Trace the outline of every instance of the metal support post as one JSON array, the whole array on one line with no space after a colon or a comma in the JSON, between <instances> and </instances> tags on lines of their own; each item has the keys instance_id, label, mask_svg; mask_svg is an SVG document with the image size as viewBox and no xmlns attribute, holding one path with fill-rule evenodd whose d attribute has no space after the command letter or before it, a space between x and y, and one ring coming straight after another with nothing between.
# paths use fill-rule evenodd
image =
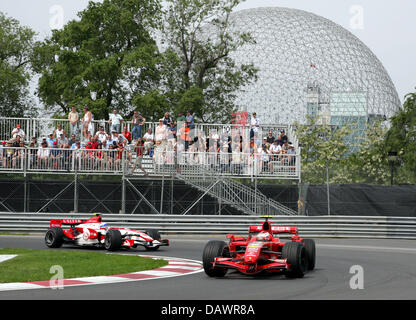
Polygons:
<instances>
[{"instance_id":1,"label":"metal support post","mask_svg":"<svg viewBox=\"0 0 416 320\"><path fill-rule=\"evenodd\" d=\"M164 173L162 176L161 196L160 203L160 209L159 213L162 214L163 209L163 205L164 189Z\"/></svg>"},{"instance_id":2,"label":"metal support post","mask_svg":"<svg viewBox=\"0 0 416 320\"><path fill-rule=\"evenodd\" d=\"M121 214L125 214L126 212L126 193L125 174L125 166L126 156L126 152L127 151L123 150L122 155L122 189L121 196L122 194L121 205Z\"/></svg>"},{"instance_id":3,"label":"metal support post","mask_svg":"<svg viewBox=\"0 0 416 320\"><path fill-rule=\"evenodd\" d=\"M170 201L170 214L173 214L173 199L174 191L173 193L174 189L174 181L172 176L171 179L171 188L170 192L171 190Z\"/></svg>"},{"instance_id":4,"label":"metal support post","mask_svg":"<svg viewBox=\"0 0 416 320\"><path fill-rule=\"evenodd\" d=\"M74 183L74 210L73 208L74 213L78 213L78 178L77 169L77 165L75 165Z\"/></svg>"},{"instance_id":5,"label":"metal support post","mask_svg":"<svg viewBox=\"0 0 416 320\"><path fill-rule=\"evenodd\" d=\"M330 212L330 198L329 181L329 168L328 159L326 162L326 170L327 186L327 211L328 215L332 214Z\"/></svg>"},{"instance_id":6,"label":"metal support post","mask_svg":"<svg viewBox=\"0 0 416 320\"><path fill-rule=\"evenodd\" d=\"M257 174L255 177L255 187L254 202L254 210L256 215L258 214L257 205Z\"/></svg>"}]
</instances>

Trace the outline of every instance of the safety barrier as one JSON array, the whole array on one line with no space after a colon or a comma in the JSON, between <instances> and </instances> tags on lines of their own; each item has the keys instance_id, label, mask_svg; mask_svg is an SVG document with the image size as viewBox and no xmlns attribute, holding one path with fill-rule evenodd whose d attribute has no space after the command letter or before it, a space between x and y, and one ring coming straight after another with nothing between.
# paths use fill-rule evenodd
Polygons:
<instances>
[{"instance_id":1,"label":"safety barrier","mask_svg":"<svg viewBox=\"0 0 416 320\"><path fill-rule=\"evenodd\" d=\"M316 238L321 237L344 238L379 238L402 239L416 239L416 217L391 217L369 216L364 217L350 216L275 216L269 220L276 226L297 226L300 236ZM151 228L159 229L164 234L192 234L203 235L235 233L245 235L249 226L261 224L264 219L258 216L229 216L207 215L129 215L105 214L102 219L110 226L129 227L144 230ZM0 213L0 232L19 232L42 233L48 229L50 218L70 218L85 219L91 217L91 214L26 213Z\"/></svg>"}]
</instances>

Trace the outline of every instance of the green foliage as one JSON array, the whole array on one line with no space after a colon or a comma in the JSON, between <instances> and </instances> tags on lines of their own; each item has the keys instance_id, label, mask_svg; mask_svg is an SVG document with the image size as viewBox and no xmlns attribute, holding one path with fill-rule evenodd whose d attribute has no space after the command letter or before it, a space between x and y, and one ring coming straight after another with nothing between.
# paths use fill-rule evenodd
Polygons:
<instances>
[{"instance_id":1,"label":"green foliage","mask_svg":"<svg viewBox=\"0 0 416 320\"><path fill-rule=\"evenodd\" d=\"M16 117L29 116L33 113L34 107L30 100L29 85L31 76L29 67L35 33L30 28L21 26L17 20L7 17L0 11L0 105L0 116L5 117Z\"/></svg>"},{"instance_id":2,"label":"green foliage","mask_svg":"<svg viewBox=\"0 0 416 320\"><path fill-rule=\"evenodd\" d=\"M351 132L351 127L346 125L338 128L328 125L320 125L317 118L308 118L307 124L295 124L297 137L300 142L302 159L302 181L306 183L317 184L326 183L326 170L327 166L331 167L330 183L345 183L348 179L345 171L340 169L345 165L347 153L349 148L346 142L346 138Z\"/></svg>"},{"instance_id":3,"label":"green foliage","mask_svg":"<svg viewBox=\"0 0 416 320\"><path fill-rule=\"evenodd\" d=\"M204 97L203 90L199 87L193 85L185 91L181 97L178 104L176 112L177 113L181 111L185 113L186 111L191 110L196 118L203 119L205 112L204 107L203 109L204 103Z\"/></svg>"},{"instance_id":4,"label":"green foliage","mask_svg":"<svg viewBox=\"0 0 416 320\"><path fill-rule=\"evenodd\" d=\"M398 183L416 183L416 93L410 93L404 98L406 99L403 105L391 119L391 127L388 131L385 142L386 153L392 151L397 153L402 163L399 170Z\"/></svg>"},{"instance_id":5,"label":"green foliage","mask_svg":"<svg viewBox=\"0 0 416 320\"><path fill-rule=\"evenodd\" d=\"M356 183L386 185L390 184L391 174L391 164L387 155L391 151L398 151L399 161L394 163L394 184L410 184L416 182L416 169L415 164L416 154L415 150L416 115L415 94L409 94L403 108L396 115L391 118L391 128L387 130L387 123L381 120L368 123L361 139L357 152L350 152L345 138L355 129L354 123L335 129L325 125L318 125L318 119L309 119L305 125L297 125L296 133L302 148L302 182L316 184L326 183L326 165L329 169L329 182L339 184Z\"/></svg>"},{"instance_id":6,"label":"green foliage","mask_svg":"<svg viewBox=\"0 0 416 320\"><path fill-rule=\"evenodd\" d=\"M158 0L105 0L101 3L89 1L88 7L78 14L79 20L73 20L66 24L62 30L54 30L51 38L37 44L34 69L41 74L38 88L39 96L47 107L59 106L62 113L68 113L73 105L80 111L84 106L88 106L96 118L108 118L108 114L114 107L124 114L133 112L132 101L135 95L143 95L150 91L158 80L158 73L156 69L159 53L155 42L150 35L149 30L157 25L160 12L160 5ZM96 93L96 99L92 98L91 93Z\"/></svg>"},{"instance_id":7,"label":"green foliage","mask_svg":"<svg viewBox=\"0 0 416 320\"><path fill-rule=\"evenodd\" d=\"M157 89L155 89L143 95L136 95L133 100L133 104L135 105L136 109L140 110L142 115L146 118L146 121L157 122L161 118L162 118L167 109L169 111L169 106L168 102L163 94Z\"/></svg>"},{"instance_id":8,"label":"green foliage","mask_svg":"<svg viewBox=\"0 0 416 320\"><path fill-rule=\"evenodd\" d=\"M249 34L238 32L231 33L229 20L231 12L242 0L167 0L167 9L164 16L164 44L169 48L166 52L170 59L175 60L175 64L171 66L170 73L165 73L166 80L164 90L169 93L173 110L183 112L189 108L196 118L205 122L230 122L231 113L237 109L234 103L237 92L245 85L256 79L257 70L253 64L237 66L229 55L244 44L255 43ZM178 58L172 58L175 53Z\"/></svg>"},{"instance_id":9,"label":"green foliage","mask_svg":"<svg viewBox=\"0 0 416 320\"><path fill-rule=\"evenodd\" d=\"M346 170L348 170L351 182L357 183L376 184L388 184L390 181L390 173L389 164L385 147L385 139L387 130L381 119L373 123L368 123L365 133L358 150L356 153L351 154L348 160Z\"/></svg>"}]
</instances>

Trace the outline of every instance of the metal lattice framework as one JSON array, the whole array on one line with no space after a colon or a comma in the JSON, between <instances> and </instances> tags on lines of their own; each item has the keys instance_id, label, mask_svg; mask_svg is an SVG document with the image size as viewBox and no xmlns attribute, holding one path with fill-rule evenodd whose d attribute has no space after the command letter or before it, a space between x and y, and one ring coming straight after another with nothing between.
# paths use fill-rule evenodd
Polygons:
<instances>
[{"instance_id":1,"label":"metal lattice framework","mask_svg":"<svg viewBox=\"0 0 416 320\"><path fill-rule=\"evenodd\" d=\"M317 107L316 113L320 115L330 110L338 114L342 113L344 117L341 122L348 121L346 112L355 108L361 113L364 104L366 118L390 118L401 104L394 85L382 64L366 45L349 31L329 20L311 13L295 9L272 7L242 10L232 14L230 31L249 32L256 41L256 44L246 44L231 55L237 64L253 63L259 70L257 83L248 85L239 95L236 103L242 111L255 112L263 123L283 123L292 124L296 121L303 123L308 112L308 104L316 103ZM351 91L350 107L344 105ZM361 94L364 100L357 103L357 93ZM357 110L351 112L351 117L356 120ZM333 110L342 105L343 110ZM345 102L341 105L340 98ZM337 103L331 106L331 101Z\"/></svg>"}]
</instances>

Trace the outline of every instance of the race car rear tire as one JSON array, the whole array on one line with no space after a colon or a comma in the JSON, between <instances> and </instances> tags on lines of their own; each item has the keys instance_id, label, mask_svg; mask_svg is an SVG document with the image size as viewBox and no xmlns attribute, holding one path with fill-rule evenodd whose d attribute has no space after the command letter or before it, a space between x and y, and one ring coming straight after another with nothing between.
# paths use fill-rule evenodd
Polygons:
<instances>
[{"instance_id":1,"label":"race car rear tire","mask_svg":"<svg viewBox=\"0 0 416 320\"><path fill-rule=\"evenodd\" d=\"M303 242L304 247L305 247L308 265L308 270L312 270L315 268L316 260L316 248L315 243L313 239L304 239Z\"/></svg>"},{"instance_id":2,"label":"race car rear tire","mask_svg":"<svg viewBox=\"0 0 416 320\"><path fill-rule=\"evenodd\" d=\"M64 242L64 238L65 236L63 231L62 228L58 227L55 227L48 229L45 235L45 245L51 248L57 248L61 247Z\"/></svg>"},{"instance_id":3,"label":"race car rear tire","mask_svg":"<svg viewBox=\"0 0 416 320\"><path fill-rule=\"evenodd\" d=\"M286 271L286 277L291 278L302 278L307 270L307 259L305 247L301 243L297 242L288 242L283 246L282 251L282 258L287 259L287 263L290 265L289 270Z\"/></svg>"},{"instance_id":4,"label":"race car rear tire","mask_svg":"<svg viewBox=\"0 0 416 320\"><path fill-rule=\"evenodd\" d=\"M119 250L123 242L121 234L119 230L115 229L109 229L106 234L104 244L105 249L109 251L115 251Z\"/></svg>"},{"instance_id":5,"label":"race car rear tire","mask_svg":"<svg viewBox=\"0 0 416 320\"><path fill-rule=\"evenodd\" d=\"M225 268L213 267L212 263L216 257L229 257L228 245L223 241L213 240L207 243L203 251L203 255L202 257L204 270L207 275L211 277L224 277L228 270Z\"/></svg>"},{"instance_id":6,"label":"race car rear tire","mask_svg":"<svg viewBox=\"0 0 416 320\"><path fill-rule=\"evenodd\" d=\"M159 241L161 238L159 231L156 229L150 229L146 230L146 233L152 238ZM150 246L145 246L145 249L149 251L155 251L159 249L159 246L149 247Z\"/></svg>"}]
</instances>

